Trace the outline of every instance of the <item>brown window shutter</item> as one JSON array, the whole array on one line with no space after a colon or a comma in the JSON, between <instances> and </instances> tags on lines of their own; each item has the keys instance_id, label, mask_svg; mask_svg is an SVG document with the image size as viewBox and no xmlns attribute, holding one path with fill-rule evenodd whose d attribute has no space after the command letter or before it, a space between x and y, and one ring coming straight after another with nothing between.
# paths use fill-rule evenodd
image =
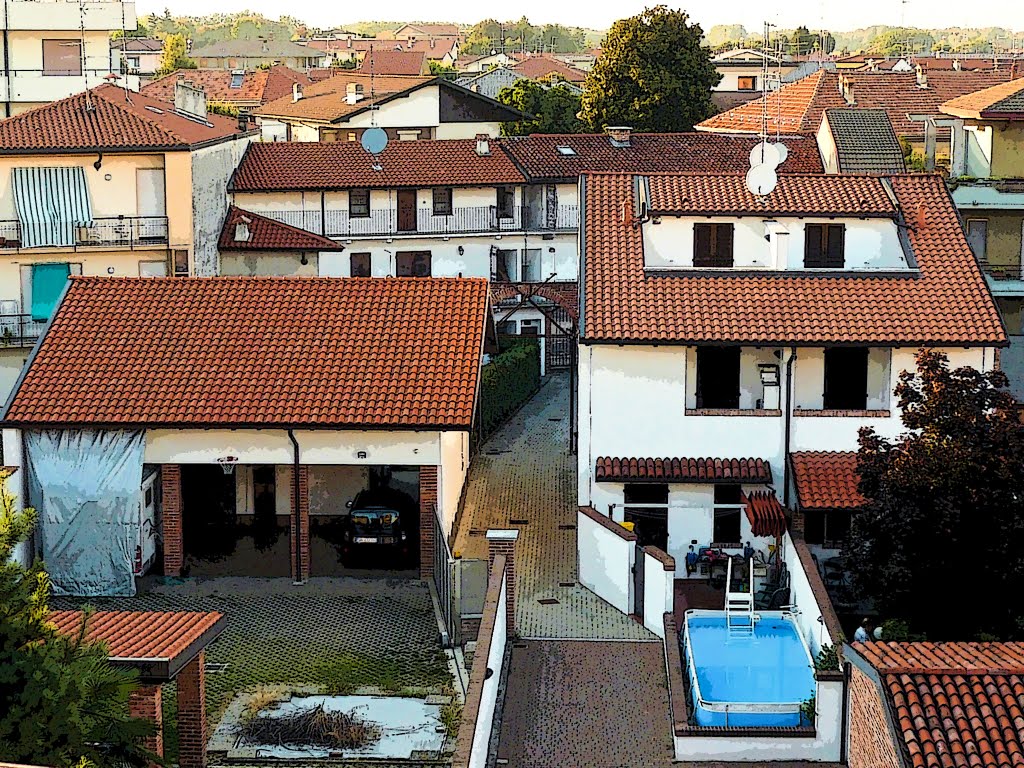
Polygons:
<instances>
[{"instance_id":1,"label":"brown window shutter","mask_svg":"<svg viewBox=\"0 0 1024 768\"><path fill-rule=\"evenodd\" d=\"M824 225L818 224L805 224L805 241L804 268L819 268L823 266L823 253L822 242L824 234Z\"/></svg>"},{"instance_id":2,"label":"brown window shutter","mask_svg":"<svg viewBox=\"0 0 1024 768\"><path fill-rule=\"evenodd\" d=\"M827 255L825 266L832 268L843 268L845 265L845 229L844 225L838 224L828 224Z\"/></svg>"},{"instance_id":3,"label":"brown window shutter","mask_svg":"<svg viewBox=\"0 0 1024 768\"><path fill-rule=\"evenodd\" d=\"M732 224L721 224L717 225L716 240L716 253L715 266L724 267L733 267L733 242L734 228Z\"/></svg>"},{"instance_id":4,"label":"brown window shutter","mask_svg":"<svg viewBox=\"0 0 1024 768\"><path fill-rule=\"evenodd\" d=\"M694 225L694 240L693 261L694 267L704 267L711 266L713 261L711 250L711 233L712 225L699 223Z\"/></svg>"}]
</instances>

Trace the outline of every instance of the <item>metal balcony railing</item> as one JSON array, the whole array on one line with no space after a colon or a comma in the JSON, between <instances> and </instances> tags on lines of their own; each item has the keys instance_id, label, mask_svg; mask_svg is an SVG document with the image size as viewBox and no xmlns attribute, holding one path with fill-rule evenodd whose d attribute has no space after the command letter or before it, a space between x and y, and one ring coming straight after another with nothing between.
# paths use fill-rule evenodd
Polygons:
<instances>
[{"instance_id":1,"label":"metal balcony railing","mask_svg":"<svg viewBox=\"0 0 1024 768\"><path fill-rule=\"evenodd\" d=\"M46 321L33 320L31 314L19 313L0 313L0 347L23 347L32 346L41 334Z\"/></svg>"},{"instance_id":2,"label":"metal balcony railing","mask_svg":"<svg viewBox=\"0 0 1024 768\"><path fill-rule=\"evenodd\" d=\"M58 236L52 240L63 245L42 245L38 248L65 247L83 248L122 247L132 249L168 244L168 218L160 216L139 217L127 216L94 218L89 226L72 226L70 235L73 242L63 246L66 238L63 232L55 232ZM0 250L21 250L26 248L23 244L23 226L19 221L5 220L0 222ZM46 225L29 225L44 228Z\"/></svg>"}]
</instances>

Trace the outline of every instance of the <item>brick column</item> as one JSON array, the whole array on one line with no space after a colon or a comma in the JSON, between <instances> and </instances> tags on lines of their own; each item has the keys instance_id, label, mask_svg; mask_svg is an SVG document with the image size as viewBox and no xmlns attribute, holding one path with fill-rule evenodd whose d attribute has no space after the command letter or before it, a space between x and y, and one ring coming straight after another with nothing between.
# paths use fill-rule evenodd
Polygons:
<instances>
[{"instance_id":1,"label":"brick column","mask_svg":"<svg viewBox=\"0 0 1024 768\"><path fill-rule=\"evenodd\" d=\"M163 756L162 698L162 689L160 685L140 684L137 689L130 694L128 704L130 717L144 719L155 724L157 729L154 735L146 737L143 742L144 748L159 756Z\"/></svg>"},{"instance_id":2,"label":"brick column","mask_svg":"<svg viewBox=\"0 0 1024 768\"><path fill-rule=\"evenodd\" d=\"M181 471L179 465L166 464L161 467L162 501L162 512L163 571L165 576L180 576L183 568L183 549L181 483Z\"/></svg>"},{"instance_id":3,"label":"brick column","mask_svg":"<svg viewBox=\"0 0 1024 768\"><path fill-rule=\"evenodd\" d=\"M291 551L291 569L293 581L299 583L303 583L308 580L310 572L309 541L309 496L308 467L301 464L298 470L299 520L300 530L296 531L295 501L296 479L292 477L290 483L290 508L289 512Z\"/></svg>"},{"instance_id":4,"label":"brick column","mask_svg":"<svg viewBox=\"0 0 1024 768\"><path fill-rule=\"evenodd\" d=\"M434 572L435 524L435 509L438 499L438 466L420 466L419 474L420 522L419 567L421 579L432 579Z\"/></svg>"},{"instance_id":5,"label":"brick column","mask_svg":"<svg viewBox=\"0 0 1024 768\"><path fill-rule=\"evenodd\" d=\"M499 554L505 555L506 607L506 623L507 629L510 634L515 631L515 576L516 572L515 563L515 545L520 533L517 529L503 530L493 530L487 530L489 570L493 567L495 557Z\"/></svg>"},{"instance_id":6,"label":"brick column","mask_svg":"<svg viewBox=\"0 0 1024 768\"><path fill-rule=\"evenodd\" d=\"M205 650L201 652L180 671L177 677L177 704L178 708L177 721L179 740L179 751L178 760L179 768L206 768L206 748L205 685Z\"/></svg>"}]
</instances>

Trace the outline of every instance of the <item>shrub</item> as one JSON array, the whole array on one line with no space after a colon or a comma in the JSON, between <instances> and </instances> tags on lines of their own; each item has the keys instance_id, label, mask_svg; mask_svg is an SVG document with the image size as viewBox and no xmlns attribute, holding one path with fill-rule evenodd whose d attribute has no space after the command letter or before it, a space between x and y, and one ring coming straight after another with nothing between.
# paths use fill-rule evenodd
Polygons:
<instances>
[{"instance_id":1,"label":"shrub","mask_svg":"<svg viewBox=\"0 0 1024 768\"><path fill-rule=\"evenodd\" d=\"M820 649L814 662L815 669L819 671L836 671L841 669L837 649L832 644L823 644Z\"/></svg>"},{"instance_id":2,"label":"shrub","mask_svg":"<svg viewBox=\"0 0 1024 768\"><path fill-rule=\"evenodd\" d=\"M484 435L489 435L536 392L540 383L540 345L537 339L526 337L526 341L515 343L499 354L491 358L491 362L483 367L481 390L481 416Z\"/></svg>"}]
</instances>

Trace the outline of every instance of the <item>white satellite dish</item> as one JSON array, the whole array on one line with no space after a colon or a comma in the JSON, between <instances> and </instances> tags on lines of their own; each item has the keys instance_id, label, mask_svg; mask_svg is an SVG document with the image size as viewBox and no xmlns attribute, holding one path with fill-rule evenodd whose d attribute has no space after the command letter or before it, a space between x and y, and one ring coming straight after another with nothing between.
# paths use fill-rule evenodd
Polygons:
<instances>
[{"instance_id":1,"label":"white satellite dish","mask_svg":"<svg viewBox=\"0 0 1024 768\"><path fill-rule=\"evenodd\" d=\"M779 145L767 141L763 141L756 144L750 153L750 161L751 167L763 165L772 168L776 168L782 161L781 154L777 148Z\"/></svg>"},{"instance_id":2,"label":"white satellite dish","mask_svg":"<svg viewBox=\"0 0 1024 768\"><path fill-rule=\"evenodd\" d=\"M753 194L759 196L767 196L775 189L778 179L775 169L767 165L755 165L746 174L745 181L747 189Z\"/></svg>"},{"instance_id":3,"label":"white satellite dish","mask_svg":"<svg viewBox=\"0 0 1024 768\"><path fill-rule=\"evenodd\" d=\"M788 157L788 148L784 143L778 142L773 144L774 147L778 154L779 158L779 164L785 162Z\"/></svg>"}]
</instances>

